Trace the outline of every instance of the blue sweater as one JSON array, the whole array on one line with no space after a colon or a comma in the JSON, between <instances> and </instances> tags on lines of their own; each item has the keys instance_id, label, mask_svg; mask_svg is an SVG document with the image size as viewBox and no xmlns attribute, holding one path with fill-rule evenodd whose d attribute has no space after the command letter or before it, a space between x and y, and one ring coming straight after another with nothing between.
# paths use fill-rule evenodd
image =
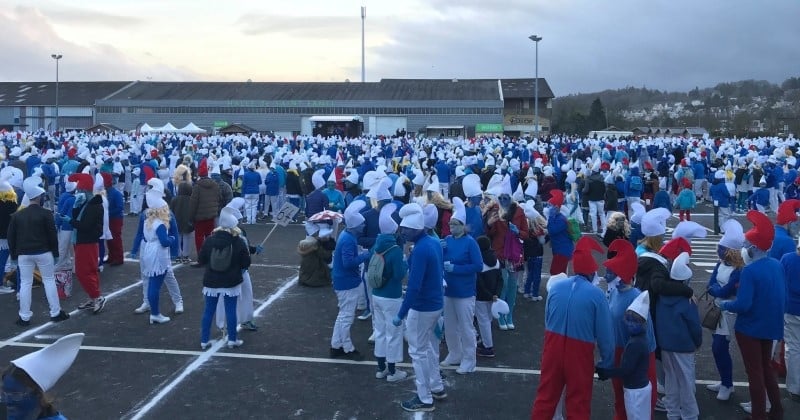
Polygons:
<instances>
[{"instance_id":1,"label":"blue sweater","mask_svg":"<svg viewBox=\"0 0 800 420\"><path fill-rule=\"evenodd\" d=\"M741 269L734 269L731 273L726 285L722 286L717 280L719 268L722 263L718 262L712 273L707 286L707 290L710 295L716 298L725 299L730 299L736 296L741 274Z\"/></svg>"},{"instance_id":2,"label":"blue sweater","mask_svg":"<svg viewBox=\"0 0 800 420\"><path fill-rule=\"evenodd\" d=\"M370 258L370 252L365 252L358 255L358 244L355 236L351 233L345 230L339 235L334 252L333 261L332 277L334 290L349 290L357 287L362 283L359 266Z\"/></svg>"},{"instance_id":3,"label":"blue sweater","mask_svg":"<svg viewBox=\"0 0 800 420\"><path fill-rule=\"evenodd\" d=\"M476 289L477 273L481 272L483 268L483 262L481 253L478 245L475 239L470 236L465 235L457 239L450 235L445 238L446 246L443 251L443 257L444 261L449 261L454 264L453 272L444 272L444 277L447 283L444 294L448 297L457 298L466 298L476 296Z\"/></svg>"},{"instance_id":4,"label":"blue sweater","mask_svg":"<svg viewBox=\"0 0 800 420\"><path fill-rule=\"evenodd\" d=\"M702 345L702 330L699 318L697 306L688 299L681 296L660 296L656 305L656 327L657 341L662 351L685 353L693 353Z\"/></svg>"},{"instance_id":5,"label":"blue sweater","mask_svg":"<svg viewBox=\"0 0 800 420\"><path fill-rule=\"evenodd\" d=\"M764 257L744 267L741 272L738 292L735 300L722 303L721 308L738 314L735 325L735 330L754 338L770 340L779 340L783 338L783 318L786 299L786 290L784 269L778 261L772 258Z\"/></svg>"},{"instance_id":6,"label":"blue sweater","mask_svg":"<svg viewBox=\"0 0 800 420\"><path fill-rule=\"evenodd\" d=\"M724 182L719 182L711 186L710 193L712 200L717 202L717 206L723 208L727 208L729 205L729 200L730 196L727 187Z\"/></svg>"},{"instance_id":7,"label":"blue sweater","mask_svg":"<svg viewBox=\"0 0 800 420\"><path fill-rule=\"evenodd\" d=\"M63 216L71 216L72 208L74 207L75 197L73 193L67 192L63 192L59 197L57 209L57 213ZM62 219L57 217L55 221L58 229L66 231L72 231L73 229L71 223L62 223L60 219Z\"/></svg>"},{"instance_id":8,"label":"blue sweater","mask_svg":"<svg viewBox=\"0 0 800 420\"><path fill-rule=\"evenodd\" d=\"M790 236L788 231L784 227L775 225L774 230L775 228L775 234L772 246L769 253L769 256L780 261L783 256L788 253L795 253L797 246L797 242Z\"/></svg>"},{"instance_id":9,"label":"blue sweater","mask_svg":"<svg viewBox=\"0 0 800 420\"><path fill-rule=\"evenodd\" d=\"M685 188L681 190L676 199L675 206L680 210L689 210L693 209L696 205L696 197L694 192L691 189Z\"/></svg>"},{"instance_id":10,"label":"blue sweater","mask_svg":"<svg viewBox=\"0 0 800 420\"><path fill-rule=\"evenodd\" d=\"M649 384L648 372L650 359L649 340L644 334L639 334L635 336L631 336L625 345L621 360L619 367L607 369L605 373L608 377L620 377L623 381L623 387L627 389L639 389L643 388ZM650 327L648 330L653 331Z\"/></svg>"},{"instance_id":11,"label":"blue sweater","mask_svg":"<svg viewBox=\"0 0 800 420\"><path fill-rule=\"evenodd\" d=\"M800 316L800 276L796 275L800 272L800 256L796 251L783 256L780 261L785 273L786 287L786 313L792 315L796 315Z\"/></svg>"},{"instance_id":12,"label":"blue sweater","mask_svg":"<svg viewBox=\"0 0 800 420\"><path fill-rule=\"evenodd\" d=\"M276 170L272 170L266 175L264 183L266 187L265 192L266 196L275 196L279 195L279 177Z\"/></svg>"},{"instance_id":13,"label":"blue sweater","mask_svg":"<svg viewBox=\"0 0 800 420\"><path fill-rule=\"evenodd\" d=\"M574 251L574 244L568 233L568 225L567 220L560 211L553 207L549 218L548 217L547 230L550 237L552 252L555 255L562 255L571 258Z\"/></svg>"},{"instance_id":14,"label":"blue sweater","mask_svg":"<svg viewBox=\"0 0 800 420\"><path fill-rule=\"evenodd\" d=\"M765 207L769 205L769 189L765 187L757 189L752 193L748 199L748 203L753 207L757 204Z\"/></svg>"},{"instance_id":15,"label":"blue sweater","mask_svg":"<svg viewBox=\"0 0 800 420\"><path fill-rule=\"evenodd\" d=\"M139 249L141 242L143 239L143 230L146 217L146 212L142 211L139 216L139 220L135 237L131 250L131 254L138 254ZM179 234L177 223L174 214L170 211L170 220L169 224L168 235L178 239ZM174 259L179 255L179 241L175 240L170 245L170 257Z\"/></svg>"},{"instance_id":16,"label":"blue sweater","mask_svg":"<svg viewBox=\"0 0 800 420\"><path fill-rule=\"evenodd\" d=\"M251 169L247 169L242 177L242 195L253 194L257 195L260 193L261 175L257 172Z\"/></svg>"},{"instance_id":17,"label":"blue sweater","mask_svg":"<svg viewBox=\"0 0 800 420\"><path fill-rule=\"evenodd\" d=\"M372 295L385 298L398 299L402 297L402 286L403 280L408 272L408 267L403 258L403 251L401 247L397 245L397 240L395 235L391 234L381 234L377 237L375 245L372 249L373 253L384 253L384 276L387 280L383 287L372 289ZM396 247L387 252L392 246Z\"/></svg>"},{"instance_id":18,"label":"blue sweater","mask_svg":"<svg viewBox=\"0 0 800 420\"><path fill-rule=\"evenodd\" d=\"M484 234L484 226L482 217L481 212L479 207L466 207L465 210L466 215L466 219L467 231L469 235L476 239Z\"/></svg>"},{"instance_id":19,"label":"blue sweater","mask_svg":"<svg viewBox=\"0 0 800 420\"><path fill-rule=\"evenodd\" d=\"M109 219L119 218L123 218L124 208L124 199L121 193L115 188L111 187L106 189L106 193L108 202Z\"/></svg>"},{"instance_id":20,"label":"blue sweater","mask_svg":"<svg viewBox=\"0 0 800 420\"><path fill-rule=\"evenodd\" d=\"M421 235L415 242L414 248L409 258L409 270L408 283L405 296L398 315L399 319L404 319L410 309L421 312L431 312L443 310L443 255L442 248L438 240L428 235Z\"/></svg>"},{"instance_id":21,"label":"blue sweater","mask_svg":"<svg viewBox=\"0 0 800 420\"><path fill-rule=\"evenodd\" d=\"M624 315L630 305L642 292L638 289L634 287L621 291L614 287L611 291L609 302L610 311L614 328L615 340L615 347L620 348L626 347L630 337L624 321ZM647 352L653 352L656 348L656 344L654 332L652 326L652 320L648 317L646 337L647 337Z\"/></svg>"},{"instance_id":22,"label":"blue sweater","mask_svg":"<svg viewBox=\"0 0 800 420\"><path fill-rule=\"evenodd\" d=\"M653 203L653 208L663 208L667 209L671 212L673 211L673 207L671 202L670 197L668 192L664 190L660 190L654 194Z\"/></svg>"}]
</instances>

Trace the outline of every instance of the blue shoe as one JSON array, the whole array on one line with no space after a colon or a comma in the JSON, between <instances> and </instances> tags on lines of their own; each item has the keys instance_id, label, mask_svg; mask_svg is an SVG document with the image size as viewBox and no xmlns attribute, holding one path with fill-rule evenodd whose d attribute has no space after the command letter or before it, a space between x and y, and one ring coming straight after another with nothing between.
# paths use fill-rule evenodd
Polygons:
<instances>
[{"instance_id":1,"label":"blue shoe","mask_svg":"<svg viewBox=\"0 0 800 420\"><path fill-rule=\"evenodd\" d=\"M410 400L402 402L401 406L405 411L414 412L429 412L434 411L435 407L434 407L433 403L426 404L421 401L418 396L416 396Z\"/></svg>"}]
</instances>

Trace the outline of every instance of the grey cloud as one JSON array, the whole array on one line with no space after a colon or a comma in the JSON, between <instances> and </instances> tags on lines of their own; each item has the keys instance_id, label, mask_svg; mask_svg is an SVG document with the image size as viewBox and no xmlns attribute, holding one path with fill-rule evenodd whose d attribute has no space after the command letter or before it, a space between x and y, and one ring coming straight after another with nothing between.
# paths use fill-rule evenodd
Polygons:
<instances>
[{"instance_id":1,"label":"grey cloud","mask_svg":"<svg viewBox=\"0 0 800 420\"><path fill-rule=\"evenodd\" d=\"M298 37L309 38L329 38L360 37L360 17L307 16L291 16L256 14L248 14L239 18L236 23L243 34L255 36L260 35L287 34ZM370 25L374 24L375 19L371 18Z\"/></svg>"},{"instance_id":2,"label":"grey cloud","mask_svg":"<svg viewBox=\"0 0 800 420\"><path fill-rule=\"evenodd\" d=\"M117 27L124 26L126 27L139 25L144 22L144 19L133 16L126 16L107 13L93 10L78 8L48 8L41 12L55 23L67 23L73 25L83 25L102 26Z\"/></svg>"}]
</instances>

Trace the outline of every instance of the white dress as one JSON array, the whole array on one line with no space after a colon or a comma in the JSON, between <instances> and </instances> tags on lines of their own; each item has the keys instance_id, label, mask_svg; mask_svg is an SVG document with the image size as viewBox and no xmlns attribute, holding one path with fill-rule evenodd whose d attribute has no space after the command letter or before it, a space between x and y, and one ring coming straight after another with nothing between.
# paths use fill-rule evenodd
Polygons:
<instances>
[{"instance_id":1,"label":"white dress","mask_svg":"<svg viewBox=\"0 0 800 420\"><path fill-rule=\"evenodd\" d=\"M160 275L166 273L171 266L169 247L162 246L156 233L159 226L167 226L160 220L154 220L148 228L148 223L146 220L143 230L143 238L140 249L140 257L141 271L143 275L148 277Z\"/></svg>"},{"instance_id":2,"label":"white dress","mask_svg":"<svg viewBox=\"0 0 800 420\"><path fill-rule=\"evenodd\" d=\"M722 315L717 329L715 330L714 334L728 336L733 336L733 327L735 322L736 316L735 314L727 311L722 311ZM717 271L717 281L719 285L723 287L727 285L734 270L734 267L723 264L719 264ZM720 304L724 301L732 300L730 299L725 299L715 298L716 303Z\"/></svg>"},{"instance_id":3,"label":"white dress","mask_svg":"<svg viewBox=\"0 0 800 420\"><path fill-rule=\"evenodd\" d=\"M103 232L99 239L104 240L109 240L114 238L110 230L109 219L109 205L106 196L102 196L102 203L104 212L103 217Z\"/></svg>"}]
</instances>

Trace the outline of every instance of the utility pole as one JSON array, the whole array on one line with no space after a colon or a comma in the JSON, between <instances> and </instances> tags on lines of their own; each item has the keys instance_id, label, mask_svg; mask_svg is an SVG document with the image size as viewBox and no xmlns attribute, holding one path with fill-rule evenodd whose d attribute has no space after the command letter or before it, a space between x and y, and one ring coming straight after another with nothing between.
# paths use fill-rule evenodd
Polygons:
<instances>
[{"instance_id":1,"label":"utility pole","mask_svg":"<svg viewBox=\"0 0 800 420\"><path fill-rule=\"evenodd\" d=\"M63 55L59 54L51 54L51 58L53 58L56 62L56 81L55 116L54 131L58 131L59 127L59 62Z\"/></svg>"},{"instance_id":2,"label":"utility pole","mask_svg":"<svg viewBox=\"0 0 800 420\"><path fill-rule=\"evenodd\" d=\"M366 10L366 6L361 6L361 33L362 31L361 42L362 58L361 67L361 82L365 84L365 26Z\"/></svg>"},{"instance_id":3,"label":"utility pole","mask_svg":"<svg viewBox=\"0 0 800 420\"><path fill-rule=\"evenodd\" d=\"M534 92L534 104L535 120L535 124L534 128L535 138L539 139L539 133L540 129L539 125L538 98L538 45L540 40L541 42L542 37L536 35L532 35L528 38L536 43L535 52L535 69Z\"/></svg>"}]
</instances>

